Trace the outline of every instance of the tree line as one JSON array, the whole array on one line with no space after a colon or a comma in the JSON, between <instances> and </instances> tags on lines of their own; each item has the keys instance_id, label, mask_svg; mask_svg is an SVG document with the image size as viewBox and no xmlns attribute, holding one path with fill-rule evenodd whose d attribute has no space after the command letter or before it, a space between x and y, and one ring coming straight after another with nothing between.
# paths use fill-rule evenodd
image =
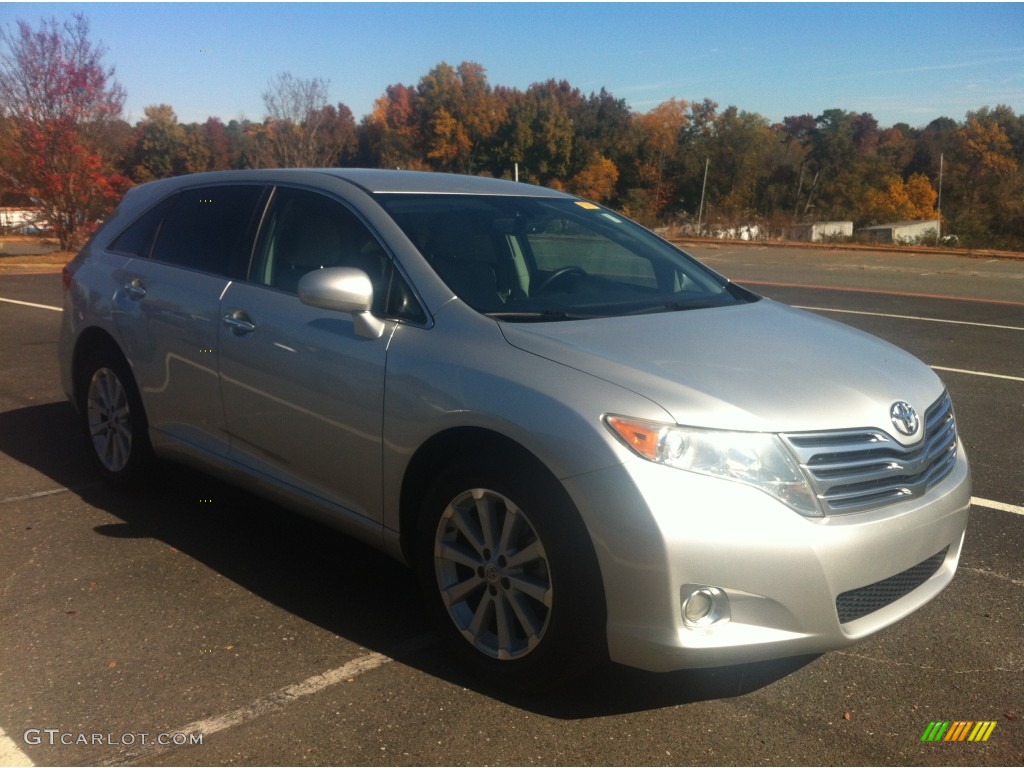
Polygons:
<instances>
[{"instance_id":1,"label":"tree line","mask_svg":"<svg viewBox=\"0 0 1024 768\"><path fill-rule=\"evenodd\" d=\"M919 129L903 123L883 128L872 115L831 108L818 115L793 115L775 124L759 114L713 102L670 99L640 114L605 89L587 95L564 80L552 79L521 89L492 84L478 62L440 63L413 84L391 84L358 123L346 104L329 102L327 80L280 74L263 90L264 119L181 123L170 104L149 105L134 127L122 118L125 92L101 62L105 49L88 41L88 21L77 15L72 21L0 31L0 204L39 203L65 246L76 247L130 185L169 176L211 170L274 167L373 167L427 170L511 178L566 190L614 207L647 225L674 225L690 231L758 224L760 231L774 237L795 223L851 219L857 227L902 220L935 219L964 246L1024 250L1024 119L1007 106L981 107L959 120L944 116Z\"/></svg>"}]
</instances>

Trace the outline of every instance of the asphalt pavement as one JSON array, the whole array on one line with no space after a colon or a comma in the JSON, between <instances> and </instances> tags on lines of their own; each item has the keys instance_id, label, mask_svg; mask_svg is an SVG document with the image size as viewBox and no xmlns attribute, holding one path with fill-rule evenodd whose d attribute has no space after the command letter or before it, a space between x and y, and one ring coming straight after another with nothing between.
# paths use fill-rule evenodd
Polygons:
<instances>
[{"instance_id":1,"label":"asphalt pavement","mask_svg":"<svg viewBox=\"0 0 1024 768\"><path fill-rule=\"evenodd\" d=\"M466 676L431 630L408 570L349 539L195 471L168 465L149 489L114 490L97 479L57 379L56 340L61 290L59 274L0 275L0 730L0 765L296 765L319 764L406 765L1021 765L1024 758L1024 449L1024 262L888 254L799 251L725 245L692 249L711 267L761 293L866 330L907 349L933 366L948 386L973 470L975 503L957 577L945 593L906 620L846 651L756 665L658 675L616 667L544 696L508 696ZM924 742L921 736L932 721L996 722L986 742Z\"/></svg>"}]
</instances>

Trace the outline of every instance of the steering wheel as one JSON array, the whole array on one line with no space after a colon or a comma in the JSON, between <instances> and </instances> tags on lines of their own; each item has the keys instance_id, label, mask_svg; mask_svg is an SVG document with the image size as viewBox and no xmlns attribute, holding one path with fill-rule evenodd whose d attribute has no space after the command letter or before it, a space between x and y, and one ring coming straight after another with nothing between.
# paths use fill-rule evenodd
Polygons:
<instances>
[{"instance_id":1,"label":"steering wheel","mask_svg":"<svg viewBox=\"0 0 1024 768\"><path fill-rule=\"evenodd\" d=\"M577 266L568 266L556 270L541 282L541 284L535 289L538 294L546 291L555 283L568 275L574 275L578 277L587 277L586 271Z\"/></svg>"}]
</instances>

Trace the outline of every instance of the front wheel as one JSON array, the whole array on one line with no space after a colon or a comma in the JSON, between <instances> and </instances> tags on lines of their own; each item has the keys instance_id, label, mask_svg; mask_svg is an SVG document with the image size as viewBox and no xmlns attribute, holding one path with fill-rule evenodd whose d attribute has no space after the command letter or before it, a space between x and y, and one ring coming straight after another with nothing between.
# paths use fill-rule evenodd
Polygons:
<instances>
[{"instance_id":1,"label":"front wheel","mask_svg":"<svg viewBox=\"0 0 1024 768\"><path fill-rule=\"evenodd\" d=\"M536 472L523 473L524 487L516 487L497 471L466 467L448 472L435 484L421 518L417 562L425 591L436 616L465 659L488 678L507 687L534 688L552 684L593 665L604 647L603 593L591 543L576 510L555 480L537 482Z\"/></svg>"}]
</instances>

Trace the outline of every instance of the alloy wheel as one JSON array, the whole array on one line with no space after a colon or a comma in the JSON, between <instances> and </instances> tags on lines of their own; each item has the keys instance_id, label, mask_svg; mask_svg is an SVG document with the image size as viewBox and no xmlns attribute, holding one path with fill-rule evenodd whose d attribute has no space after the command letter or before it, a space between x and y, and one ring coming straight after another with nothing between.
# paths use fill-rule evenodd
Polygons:
<instances>
[{"instance_id":1,"label":"alloy wheel","mask_svg":"<svg viewBox=\"0 0 1024 768\"><path fill-rule=\"evenodd\" d=\"M99 368L94 373L89 383L86 401L87 426L95 454L104 468L113 474L119 472L127 466L131 458L132 442L132 424L127 392L116 372L108 368Z\"/></svg>"},{"instance_id":2,"label":"alloy wheel","mask_svg":"<svg viewBox=\"0 0 1024 768\"><path fill-rule=\"evenodd\" d=\"M435 536L434 549L435 573L443 604L463 637L484 654L500 660L511 660L526 656L542 642L550 622L553 591L547 554L538 533L524 512L508 498L492 490L477 488L461 493L448 504L441 516Z\"/></svg>"}]
</instances>

